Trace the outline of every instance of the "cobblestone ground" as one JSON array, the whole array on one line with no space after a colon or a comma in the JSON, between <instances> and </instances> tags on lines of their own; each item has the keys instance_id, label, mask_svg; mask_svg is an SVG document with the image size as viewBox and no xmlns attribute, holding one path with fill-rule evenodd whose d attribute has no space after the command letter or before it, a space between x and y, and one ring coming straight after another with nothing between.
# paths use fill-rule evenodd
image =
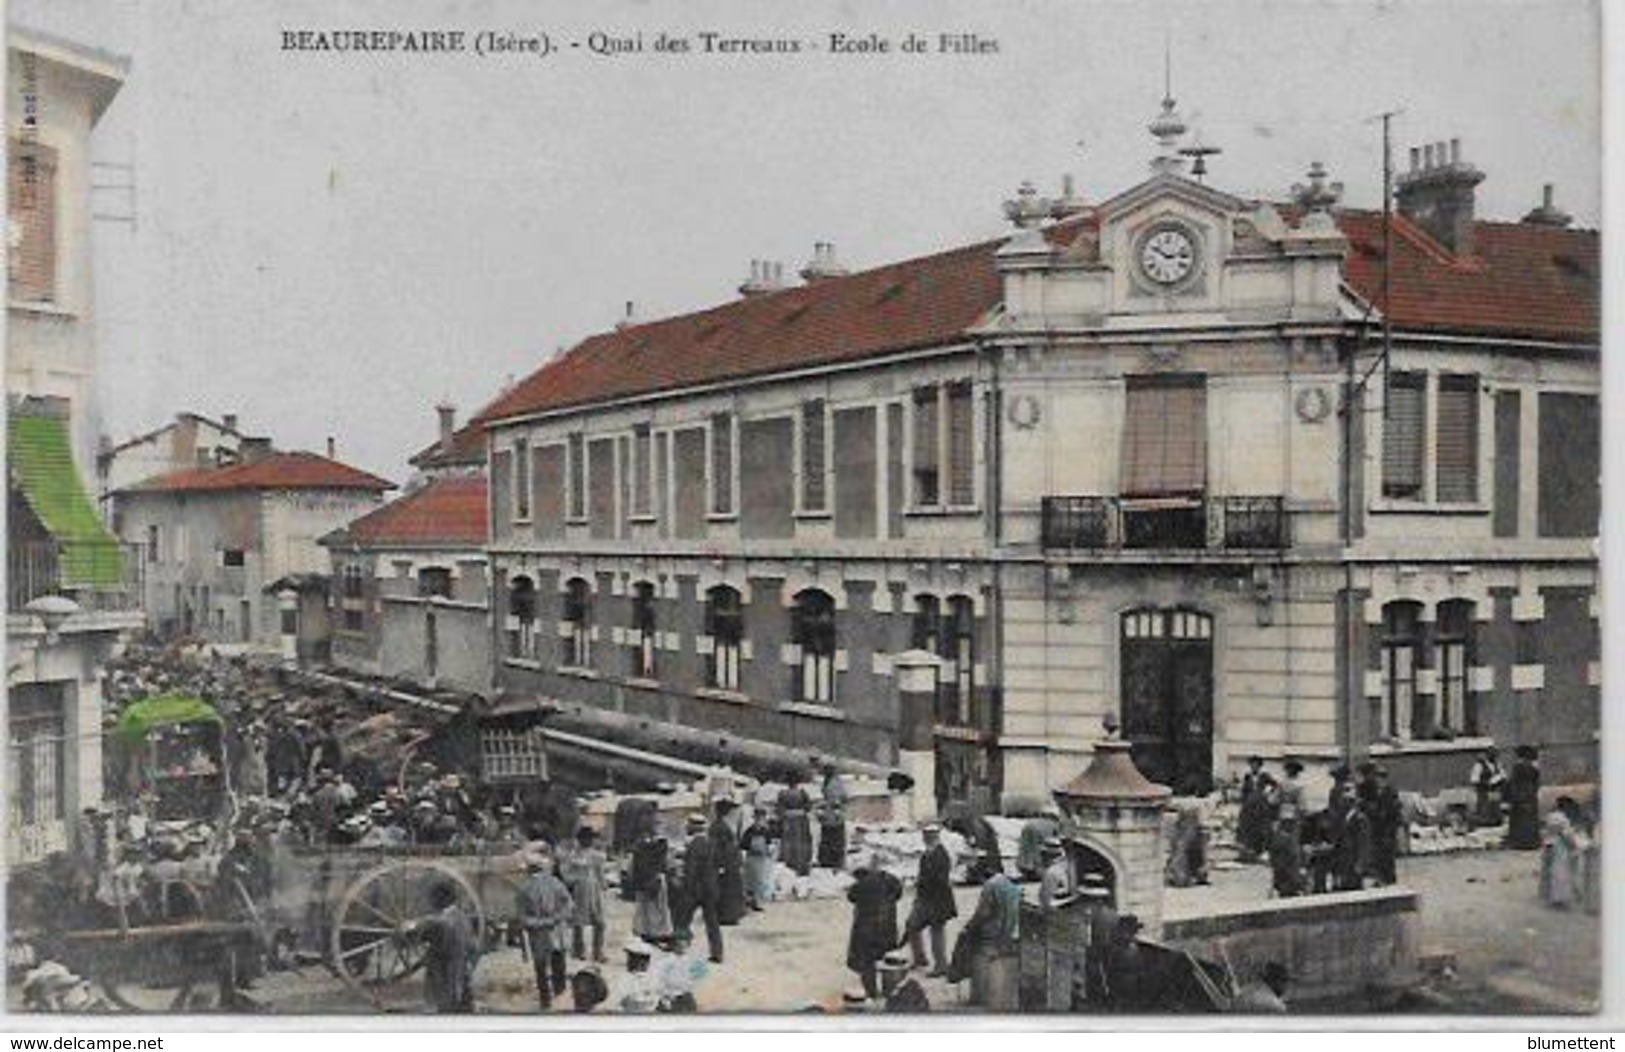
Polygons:
<instances>
[{"instance_id":1,"label":"cobblestone ground","mask_svg":"<svg viewBox=\"0 0 1625 1052\"><path fill-rule=\"evenodd\" d=\"M1400 859L1400 881L1422 895L1423 954L1454 956L1454 977L1431 978L1424 996L1408 1002L1406 1010L1422 1012L1575 1012L1595 1010L1600 980L1601 933L1596 917L1553 911L1541 905L1537 895L1538 854L1492 851ZM832 1008L856 978L843 967L851 910L843 900L779 902L725 931L725 964L712 969L695 992L702 1013L792 1013L814 1004ZM274 1012L349 1012L369 1010L324 970L314 969L268 977L255 993ZM482 1013L535 1013L536 1007L529 965L512 949L484 957L475 980ZM1267 894L1268 872L1262 866L1219 869L1210 887L1168 890L1170 912L1198 911L1207 903L1259 901ZM934 1010L973 1011L957 991L941 980L922 980ZM613 900L609 908L610 950L616 950L629 929L630 906ZM961 920L970 913L976 889L959 889ZM611 981L620 969L620 955L613 951L605 975Z\"/></svg>"}]
</instances>

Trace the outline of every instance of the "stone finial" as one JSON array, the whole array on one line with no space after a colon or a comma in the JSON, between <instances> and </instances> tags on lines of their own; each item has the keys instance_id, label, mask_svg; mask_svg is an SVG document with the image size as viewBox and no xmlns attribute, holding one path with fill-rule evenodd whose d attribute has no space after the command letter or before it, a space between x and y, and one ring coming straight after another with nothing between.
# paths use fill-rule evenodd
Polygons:
<instances>
[{"instance_id":1,"label":"stone finial","mask_svg":"<svg viewBox=\"0 0 1625 1052\"><path fill-rule=\"evenodd\" d=\"M1018 189L1016 197L1004 202L1003 211L1006 218L1021 231L1034 231L1052 213L1052 202L1038 196L1035 185L1029 180L1023 182Z\"/></svg>"},{"instance_id":2,"label":"stone finial","mask_svg":"<svg viewBox=\"0 0 1625 1052\"><path fill-rule=\"evenodd\" d=\"M1292 191L1293 199L1301 206L1311 212L1326 212L1339 201L1343 193L1343 184L1339 182L1328 182L1328 172L1323 163L1317 160L1312 163L1307 173L1309 180L1308 184L1294 184Z\"/></svg>"}]
</instances>

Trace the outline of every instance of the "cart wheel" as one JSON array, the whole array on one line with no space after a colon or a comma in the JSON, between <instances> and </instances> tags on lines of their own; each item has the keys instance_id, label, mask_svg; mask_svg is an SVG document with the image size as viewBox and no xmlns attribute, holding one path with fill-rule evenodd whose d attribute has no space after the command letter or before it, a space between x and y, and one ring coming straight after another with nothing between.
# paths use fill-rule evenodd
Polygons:
<instances>
[{"instance_id":1,"label":"cart wheel","mask_svg":"<svg viewBox=\"0 0 1625 1052\"><path fill-rule=\"evenodd\" d=\"M408 860L384 864L361 875L342 895L333 915L329 952L329 964L345 982L371 1000L378 1001L388 987L414 975L424 964L426 947L417 930L419 924L436 912L431 904L431 890L438 885L450 885L456 892L461 906L474 921L476 934L483 931L483 914L474 889L459 871L433 861Z\"/></svg>"}]
</instances>

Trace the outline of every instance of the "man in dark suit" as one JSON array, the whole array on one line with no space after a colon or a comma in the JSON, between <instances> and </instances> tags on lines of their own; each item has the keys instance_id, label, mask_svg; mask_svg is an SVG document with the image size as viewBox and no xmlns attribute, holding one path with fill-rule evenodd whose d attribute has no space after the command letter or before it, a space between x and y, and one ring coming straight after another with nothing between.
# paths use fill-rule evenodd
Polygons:
<instances>
[{"instance_id":1,"label":"man in dark suit","mask_svg":"<svg viewBox=\"0 0 1625 1052\"><path fill-rule=\"evenodd\" d=\"M946 922L958 916L951 883L952 860L941 840L941 826L931 822L922 829L926 849L919 861L915 898L905 926L915 968L927 967L923 935L929 931L931 948L930 976L945 975L949 964L946 949Z\"/></svg>"},{"instance_id":2,"label":"man in dark suit","mask_svg":"<svg viewBox=\"0 0 1625 1052\"><path fill-rule=\"evenodd\" d=\"M683 862L686 897L682 928L691 930L693 914L697 909L701 914L705 925L710 959L713 963L723 963L723 943L720 919L720 890L719 867L713 851L713 842L703 815L689 815L687 827L690 837L686 846Z\"/></svg>"}]
</instances>

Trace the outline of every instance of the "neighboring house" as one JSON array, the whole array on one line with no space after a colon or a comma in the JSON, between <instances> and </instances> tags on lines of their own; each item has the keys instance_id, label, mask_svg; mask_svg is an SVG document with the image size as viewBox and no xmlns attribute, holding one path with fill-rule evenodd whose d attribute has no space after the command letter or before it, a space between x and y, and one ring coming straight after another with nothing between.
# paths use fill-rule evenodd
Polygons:
<instances>
[{"instance_id":1,"label":"neighboring house","mask_svg":"<svg viewBox=\"0 0 1625 1052\"><path fill-rule=\"evenodd\" d=\"M332 663L360 672L408 679L426 685L484 693L490 686L492 671L492 634L486 554L488 491L482 474L451 474L430 478L419 487L321 539L331 556Z\"/></svg>"},{"instance_id":2,"label":"neighboring house","mask_svg":"<svg viewBox=\"0 0 1625 1052\"><path fill-rule=\"evenodd\" d=\"M1160 146L1148 180L1096 205L1041 201L1029 186L1005 207L1015 235L845 276L822 245L801 287L777 288L777 267L758 267L736 303L596 335L534 372L481 413L489 440L492 574L500 644L497 688L877 763L897 763L904 718L892 672L896 654L922 648L940 656L938 704L929 728L938 800L1039 796L1078 773L1111 720L1144 770L1182 792L1203 791L1254 754L1316 765L1382 756L1405 788L1460 784L1474 752L1488 743L1541 745L1550 781L1596 774L1598 714L1599 238L1538 210L1524 224L1476 221L1472 189L1482 175L1441 144L1400 180L1389 298L1384 296L1382 215L1342 209L1319 167L1283 206L1242 199L1184 177L1172 101L1152 127ZM1394 347L1387 369L1378 364L1385 309ZM1339 413L1352 375L1357 413Z\"/></svg>"},{"instance_id":3,"label":"neighboring house","mask_svg":"<svg viewBox=\"0 0 1625 1052\"><path fill-rule=\"evenodd\" d=\"M197 467L169 473L121 489L114 494L124 538L144 549L148 622L159 634L280 648L283 631L277 597L266 595L266 586L297 574L326 574L328 559L318 539L377 505L392 482L315 453L266 451L250 444L241 463L222 467Z\"/></svg>"},{"instance_id":4,"label":"neighboring house","mask_svg":"<svg viewBox=\"0 0 1625 1052\"><path fill-rule=\"evenodd\" d=\"M181 412L165 425L115 445L106 445L97 455L98 495L104 514L117 532L116 509L110 496L117 491L147 479L182 469L203 466L223 466L239 461L243 444L257 441L268 447L268 439L250 439L238 429L238 418L233 414L227 414L217 421L193 412Z\"/></svg>"},{"instance_id":5,"label":"neighboring house","mask_svg":"<svg viewBox=\"0 0 1625 1052\"><path fill-rule=\"evenodd\" d=\"M448 402L436 406L439 434L437 441L412 456L408 462L425 478L464 474L482 474L486 471L487 454L485 438L483 411L461 428L455 426L456 408Z\"/></svg>"},{"instance_id":6,"label":"neighboring house","mask_svg":"<svg viewBox=\"0 0 1625 1052\"><path fill-rule=\"evenodd\" d=\"M8 146L7 519L6 734L7 865L15 869L73 845L78 813L103 799L101 668L124 634L140 626L139 560L128 556L102 524L85 481L94 469L96 328L91 281L90 155L93 128L121 85L128 64L121 58L54 38L10 27L8 34Z\"/></svg>"}]
</instances>

